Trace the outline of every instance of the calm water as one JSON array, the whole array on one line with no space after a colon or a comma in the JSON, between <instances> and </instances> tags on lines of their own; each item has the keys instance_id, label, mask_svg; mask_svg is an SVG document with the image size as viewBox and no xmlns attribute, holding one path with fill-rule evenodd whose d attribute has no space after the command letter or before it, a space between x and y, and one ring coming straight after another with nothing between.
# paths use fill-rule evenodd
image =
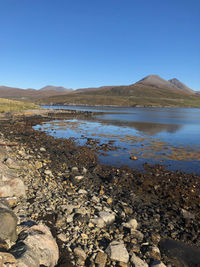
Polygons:
<instances>
[{"instance_id":1,"label":"calm water","mask_svg":"<svg viewBox=\"0 0 200 267\"><path fill-rule=\"evenodd\" d=\"M143 163L148 162L152 164L158 163L166 165L170 169L174 170L178 169L188 172L200 173L200 109L186 108L137 108L89 107L67 106L52 107L53 108L61 108L77 110L99 111L104 113L87 120L83 120L71 119L63 121L52 121L39 126L35 126L35 129L41 129L56 137L74 138L76 143L82 145L87 142L87 138L92 138L99 141L99 145L104 143L108 143L112 140L114 146L119 148L113 151L107 151L105 155L99 155L99 159L103 164L122 165L128 165L135 168L142 168ZM136 156L138 160L131 160L130 155Z\"/></svg>"}]
</instances>

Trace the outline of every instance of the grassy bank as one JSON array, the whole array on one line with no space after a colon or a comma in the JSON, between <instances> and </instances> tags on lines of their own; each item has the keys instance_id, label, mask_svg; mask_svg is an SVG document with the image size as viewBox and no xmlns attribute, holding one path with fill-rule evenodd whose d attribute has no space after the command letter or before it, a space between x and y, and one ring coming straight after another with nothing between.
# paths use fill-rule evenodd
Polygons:
<instances>
[{"instance_id":1,"label":"grassy bank","mask_svg":"<svg viewBox=\"0 0 200 267\"><path fill-rule=\"evenodd\" d=\"M39 106L35 105L36 104L24 102L11 100L5 99L0 98L0 113L9 112L13 112L11 111L18 112L28 109L32 109L39 108Z\"/></svg>"}]
</instances>

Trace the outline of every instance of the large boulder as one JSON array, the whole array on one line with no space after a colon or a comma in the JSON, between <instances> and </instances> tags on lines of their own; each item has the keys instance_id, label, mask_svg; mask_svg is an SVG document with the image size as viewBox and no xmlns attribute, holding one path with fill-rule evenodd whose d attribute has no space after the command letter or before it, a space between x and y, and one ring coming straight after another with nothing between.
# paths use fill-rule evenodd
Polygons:
<instances>
[{"instance_id":1,"label":"large boulder","mask_svg":"<svg viewBox=\"0 0 200 267\"><path fill-rule=\"evenodd\" d=\"M26 197L25 186L23 182L20 178L9 178L3 175L2 175L0 179L0 197L14 197L12 196L21 197Z\"/></svg>"},{"instance_id":2,"label":"large boulder","mask_svg":"<svg viewBox=\"0 0 200 267\"><path fill-rule=\"evenodd\" d=\"M20 234L16 245L9 251L14 255L17 260L17 267L36 267L41 265L44 266L53 267L57 264L59 256L58 246L49 229L47 226L41 224L35 225L24 229Z\"/></svg>"},{"instance_id":3,"label":"large boulder","mask_svg":"<svg viewBox=\"0 0 200 267\"><path fill-rule=\"evenodd\" d=\"M16 232L17 222L17 218L13 211L6 206L5 203L0 201L0 239L7 242L9 245L11 242L15 242L17 238Z\"/></svg>"}]
</instances>

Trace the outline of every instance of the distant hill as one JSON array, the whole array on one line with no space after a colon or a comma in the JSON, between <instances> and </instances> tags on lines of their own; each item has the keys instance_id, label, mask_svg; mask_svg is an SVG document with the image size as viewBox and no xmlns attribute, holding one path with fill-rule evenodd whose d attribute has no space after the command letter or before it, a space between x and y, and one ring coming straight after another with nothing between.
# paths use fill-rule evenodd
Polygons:
<instances>
[{"instance_id":1,"label":"distant hill","mask_svg":"<svg viewBox=\"0 0 200 267\"><path fill-rule=\"evenodd\" d=\"M46 91L50 92L49 91L61 92L66 93L73 91L72 89L68 89L60 86L59 87L48 85L44 87L38 90L43 92Z\"/></svg>"},{"instance_id":2,"label":"distant hill","mask_svg":"<svg viewBox=\"0 0 200 267\"><path fill-rule=\"evenodd\" d=\"M74 105L95 105L138 106L195 106L200 107L200 98L192 89L188 88L186 91L185 85L180 82L176 79L176 85L173 78L172 81L167 81L157 75L149 75L139 81L135 83L130 85L116 86L104 86L97 88L91 88L79 89L67 94L62 96L55 96L47 98L41 100L41 103L45 104Z\"/></svg>"},{"instance_id":3,"label":"distant hill","mask_svg":"<svg viewBox=\"0 0 200 267\"><path fill-rule=\"evenodd\" d=\"M56 86L48 85L38 90L32 89L24 89L0 86L0 97L26 101L32 101L40 104L81 105L94 105L129 106L191 106L200 107L200 95L175 78L168 81L157 75L149 75L135 83L130 85L112 86L104 86L96 88L85 88L74 90L65 88L61 86Z\"/></svg>"},{"instance_id":4,"label":"distant hill","mask_svg":"<svg viewBox=\"0 0 200 267\"><path fill-rule=\"evenodd\" d=\"M37 90L35 89L23 89L10 87L4 86L0 86L0 97L5 98L25 101L26 100L30 101L51 96L67 94L67 93L72 91L72 89L67 89L63 87L50 86L50 85Z\"/></svg>"}]
</instances>

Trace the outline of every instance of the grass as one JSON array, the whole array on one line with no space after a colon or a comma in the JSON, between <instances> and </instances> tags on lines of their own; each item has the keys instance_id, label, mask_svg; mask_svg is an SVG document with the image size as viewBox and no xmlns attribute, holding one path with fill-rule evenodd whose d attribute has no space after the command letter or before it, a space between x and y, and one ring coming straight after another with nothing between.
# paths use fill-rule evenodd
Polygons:
<instances>
[{"instance_id":1,"label":"grass","mask_svg":"<svg viewBox=\"0 0 200 267\"><path fill-rule=\"evenodd\" d=\"M20 112L24 110L31 109L39 108L40 107L32 103L26 103L24 102L11 100L5 99L0 98L0 113L15 112Z\"/></svg>"},{"instance_id":2,"label":"grass","mask_svg":"<svg viewBox=\"0 0 200 267\"><path fill-rule=\"evenodd\" d=\"M78 104L84 105L88 105L123 106L128 106L157 107L200 107L200 96L184 96L186 95L178 96L161 96L163 95L152 96L143 94L143 96L133 95L120 95L122 96L116 95L102 95L98 94L94 95L90 94L70 94L60 97L61 96L47 98L42 100L39 104L53 105L51 104L66 105L73 105L71 104L80 105Z\"/></svg>"}]
</instances>

